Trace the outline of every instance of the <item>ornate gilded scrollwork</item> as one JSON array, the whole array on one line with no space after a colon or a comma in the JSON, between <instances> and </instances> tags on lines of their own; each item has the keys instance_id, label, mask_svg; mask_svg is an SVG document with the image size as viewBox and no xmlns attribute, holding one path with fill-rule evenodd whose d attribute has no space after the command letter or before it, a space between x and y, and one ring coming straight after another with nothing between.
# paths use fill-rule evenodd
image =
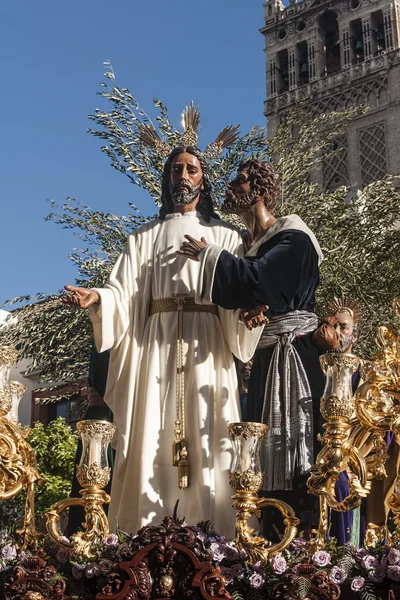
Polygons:
<instances>
[{"instance_id":1,"label":"ornate gilded scrollwork","mask_svg":"<svg viewBox=\"0 0 400 600\"><path fill-rule=\"evenodd\" d=\"M85 465L77 466L77 478L79 482L82 486L90 486L97 485L104 488L107 484L110 478L111 469L108 467L101 467L95 463L89 466Z\"/></svg>"},{"instance_id":2,"label":"ornate gilded scrollwork","mask_svg":"<svg viewBox=\"0 0 400 600\"><path fill-rule=\"evenodd\" d=\"M239 437L246 441L252 439L250 438L260 439L260 435L265 436L267 430L265 425L259 423L253 422L237 422L229 425L229 434L232 440L240 438Z\"/></svg>"},{"instance_id":3,"label":"ornate gilded scrollwork","mask_svg":"<svg viewBox=\"0 0 400 600\"><path fill-rule=\"evenodd\" d=\"M263 474L259 472L254 473L252 470L248 469L244 473L232 472L229 473L229 482L231 487L235 490L244 490L254 489L258 490L261 486L263 478Z\"/></svg>"},{"instance_id":4,"label":"ornate gilded scrollwork","mask_svg":"<svg viewBox=\"0 0 400 600\"><path fill-rule=\"evenodd\" d=\"M10 368L17 363L18 353L15 349L8 347L0 347L0 500L8 500L20 493L22 489L26 487L26 497L24 523L22 528L16 532L23 537L23 548L35 544L40 536L35 528L35 484L43 485L45 482L37 470L35 454L26 439L27 432L22 430L17 419L17 406L26 389L20 382L8 382ZM16 402L12 402L15 397ZM12 411L14 406L14 415Z\"/></svg>"},{"instance_id":5,"label":"ornate gilded scrollwork","mask_svg":"<svg viewBox=\"0 0 400 600\"><path fill-rule=\"evenodd\" d=\"M132 557L120 563L118 571L109 575L101 593L97 594L97 600L147 599L156 598L190 600L233 600L226 588L226 580L219 567L212 566L212 552L205 548L197 533L196 528L177 524L170 517L166 517L160 525L149 525L139 529L132 546Z\"/></svg>"},{"instance_id":6,"label":"ornate gilded scrollwork","mask_svg":"<svg viewBox=\"0 0 400 600\"><path fill-rule=\"evenodd\" d=\"M364 376L365 381L356 392L355 399L356 412L361 425L359 437L366 431L370 432L374 442L373 459L369 455L366 459L374 464L370 469L378 477L386 476L384 463L387 457L386 444L384 437L387 431L392 431L398 444L400 440L400 337L393 326L386 325L379 327L376 339L378 351L371 361L366 365ZM400 488L398 479L393 492L389 490L384 500L395 515L394 521L396 528L393 538L400 539ZM388 534L385 528L371 524L368 530L372 541L376 538L378 529L381 541ZM400 295L393 300L393 311L400 317Z\"/></svg>"},{"instance_id":7,"label":"ornate gilded scrollwork","mask_svg":"<svg viewBox=\"0 0 400 600\"><path fill-rule=\"evenodd\" d=\"M308 481L309 492L320 496L320 523L315 545L320 548L325 545L328 525L328 507L338 511L345 511L355 509L369 493L372 480L386 477L385 463L388 457L385 436L387 431L393 431L396 437L396 443L400 438L400 338L395 329L389 325L379 327L376 340L379 350L372 360L364 362L361 366L361 376L364 382L357 390L353 399L351 392L349 375L356 369L359 359L351 355L329 354L321 357L321 363L327 375L327 384L321 403L321 413L328 422L324 425L325 431L322 439L323 447L317 458L316 464ZM353 475L349 481L350 493L341 503L335 499L334 488L338 475L342 470L349 470ZM394 494L384 499L395 514L396 533L394 537L400 538L400 485L396 485ZM368 530L367 537L372 544L387 537L386 527L371 524ZM400 316L400 296L393 301L394 312Z\"/></svg>"}]
</instances>

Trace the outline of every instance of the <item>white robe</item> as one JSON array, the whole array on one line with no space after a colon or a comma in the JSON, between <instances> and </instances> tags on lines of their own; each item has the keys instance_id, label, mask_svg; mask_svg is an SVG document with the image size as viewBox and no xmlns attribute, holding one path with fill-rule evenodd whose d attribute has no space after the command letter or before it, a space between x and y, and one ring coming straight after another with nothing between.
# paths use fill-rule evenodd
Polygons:
<instances>
[{"instance_id":1,"label":"white robe","mask_svg":"<svg viewBox=\"0 0 400 600\"><path fill-rule=\"evenodd\" d=\"M250 332L238 320L238 312L219 310L219 316L205 312L184 312L184 357L186 424L190 486L182 491L178 487L178 468L172 466L172 445L176 412L176 368L177 312L165 312L148 316L150 301L184 293L197 298L198 282L202 280L201 263L176 255L186 234L220 246L235 254L241 253L241 238L237 231L227 223L214 219L208 223L196 212L169 214L164 221L156 220L145 224L129 236L126 251L118 258L106 287L97 290L101 297L100 307L90 311L98 352L111 348L111 352L105 400L113 412L117 430L116 458L109 514L110 528L114 531L116 520L123 530L132 533L148 523L160 523L164 516L171 515L175 504L179 498L178 516L191 525L209 518L217 530L233 537L235 513L231 507L231 489L227 480L232 456L227 430L228 423L240 420L236 374L232 353L245 362L253 355L262 329Z\"/></svg>"}]
</instances>

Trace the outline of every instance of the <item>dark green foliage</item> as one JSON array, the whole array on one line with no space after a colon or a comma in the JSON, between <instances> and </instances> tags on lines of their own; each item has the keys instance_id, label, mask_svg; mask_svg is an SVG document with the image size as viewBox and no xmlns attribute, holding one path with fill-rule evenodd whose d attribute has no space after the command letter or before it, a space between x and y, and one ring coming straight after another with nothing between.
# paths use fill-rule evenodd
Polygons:
<instances>
[{"instance_id":1,"label":"dark green foliage","mask_svg":"<svg viewBox=\"0 0 400 600\"><path fill-rule=\"evenodd\" d=\"M45 426L38 421L31 430L27 439L36 454L38 471L46 481L46 486L36 486L35 498L37 515L44 515L53 503L61 499L69 496L71 487L77 443L77 438L70 427L66 425L64 419L60 417ZM0 503L0 527L8 527L12 524L19 525L24 513L25 495L23 490L18 496L11 500Z\"/></svg>"},{"instance_id":2,"label":"dark green foliage","mask_svg":"<svg viewBox=\"0 0 400 600\"><path fill-rule=\"evenodd\" d=\"M321 282L317 295L317 310L321 316L334 295L348 294L361 304L365 317L361 327L360 343L356 347L356 352L365 357L375 352L374 338L379 325L392 320L391 301L400 292L400 189L395 178L389 177L372 183L356 194L350 195L347 189L342 187L329 194L316 185L310 185L308 181L309 172L319 167L321 156L328 157L332 152L332 141L343 132L348 122L361 108L339 113L333 112L314 118L304 110L294 111L280 127L274 139L270 140L271 156L280 156L274 162L282 181L282 198L279 210L280 215L296 213L301 216L317 237L326 258L321 266ZM291 139L294 126L298 129L296 140Z\"/></svg>"},{"instance_id":3,"label":"dark green foliage","mask_svg":"<svg viewBox=\"0 0 400 600\"><path fill-rule=\"evenodd\" d=\"M251 589L250 589L246 595L244 600L266 600L267 596L267 592L263 590Z\"/></svg>"},{"instance_id":4,"label":"dark green foliage","mask_svg":"<svg viewBox=\"0 0 400 600\"><path fill-rule=\"evenodd\" d=\"M344 572L346 575L347 580L351 577L354 567L355 562L354 560L352 547L350 545L346 545L341 548L339 554L338 552L338 557L337 564Z\"/></svg>"},{"instance_id":5,"label":"dark green foliage","mask_svg":"<svg viewBox=\"0 0 400 600\"><path fill-rule=\"evenodd\" d=\"M294 578L294 582L295 580L297 586L298 598L301 600L306 599L311 588L311 583L310 579L308 579L302 576L297 576Z\"/></svg>"}]
</instances>

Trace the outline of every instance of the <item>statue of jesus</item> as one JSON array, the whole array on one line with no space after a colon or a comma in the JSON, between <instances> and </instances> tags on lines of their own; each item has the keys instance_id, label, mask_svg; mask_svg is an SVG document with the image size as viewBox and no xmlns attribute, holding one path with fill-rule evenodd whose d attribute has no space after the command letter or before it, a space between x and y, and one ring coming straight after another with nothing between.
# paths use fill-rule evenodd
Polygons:
<instances>
[{"instance_id":1,"label":"statue of jesus","mask_svg":"<svg viewBox=\"0 0 400 600\"><path fill-rule=\"evenodd\" d=\"M191 524L210 519L219 533L234 535L234 520L228 476L231 459L231 448L227 433L227 424L240 420L237 381L232 353L241 361L249 361L257 345L262 329L248 330L239 317L239 311L224 310L213 304L202 304L199 299L200 263L187 260L176 252L188 233L195 238L202 237L236 255L242 252L241 236L234 227L219 219L213 212L208 165L202 153L195 147L181 147L172 151L165 164L162 183L162 204L159 217L141 226L129 236L126 249L117 261L105 288L91 289L65 286L69 293L61 301L82 308L89 308L98 351L111 350L105 401L112 409L117 427L116 458L109 513L110 527L117 521L123 530L133 533L140 527L172 514L175 503L179 499L179 515Z\"/></svg>"}]
</instances>

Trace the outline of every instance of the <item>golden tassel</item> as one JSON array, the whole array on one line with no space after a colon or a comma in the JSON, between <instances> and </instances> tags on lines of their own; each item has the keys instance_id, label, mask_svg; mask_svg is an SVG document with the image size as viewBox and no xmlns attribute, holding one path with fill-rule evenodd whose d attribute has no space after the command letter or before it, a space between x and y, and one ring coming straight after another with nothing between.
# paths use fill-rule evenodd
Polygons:
<instances>
[{"instance_id":1,"label":"golden tassel","mask_svg":"<svg viewBox=\"0 0 400 600\"><path fill-rule=\"evenodd\" d=\"M178 466L180 458L181 444L181 440L182 436L181 431L181 423L178 418L175 422L174 438L172 446L172 462L173 466Z\"/></svg>"},{"instance_id":2,"label":"golden tassel","mask_svg":"<svg viewBox=\"0 0 400 600\"><path fill-rule=\"evenodd\" d=\"M174 440L172 446L172 463L174 467L178 466L180 458L180 441L178 441Z\"/></svg>"},{"instance_id":3,"label":"golden tassel","mask_svg":"<svg viewBox=\"0 0 400 600\"><path fill-rule=\"evenodd\" d=\"M182 440L181 443L180 458L178 464L178 484L180 489L186 489L189 485L189 464L187 458L188 454L187 449L186 440Z\"/></svg>"}]
</instances>

